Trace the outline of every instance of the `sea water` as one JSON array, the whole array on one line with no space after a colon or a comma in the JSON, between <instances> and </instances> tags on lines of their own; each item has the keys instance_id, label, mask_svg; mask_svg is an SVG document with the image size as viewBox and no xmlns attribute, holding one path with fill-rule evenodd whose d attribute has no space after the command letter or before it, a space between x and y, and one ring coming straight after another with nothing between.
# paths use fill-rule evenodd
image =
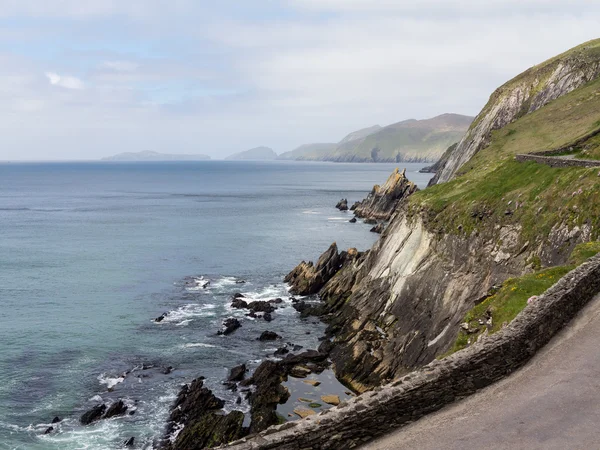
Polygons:
<instances>
[{"instance_id":1,"label":"sea water","mask_svg":"<svg viewBox=\"0 0 600 450\"><path fill-rule=\"evenodd\" d=\"M181 385L200 375L207 378L206 385L227 401L226 409L250 409L245 401L236 406L237 395L221 385L231 367L246 362L252 370L282 343L260 342L256 339L264 329L277 332L287 342L315 349L326 327L313 318L301 320L293 308L282 277L301 260L314 260L335 240L340 248L368 249L378 237L364 223L349 224L352 214L334 209L339 198L348 198L350 204L365 197L374 184L382 184L397 165L270 162L208 162L128 163L0 163L0 449L115 449L126 439L134 435L137 448L153 448L164 431L169 410ZM256 300L280 297L285 301L270 323L245 317L247 311L230 309L230 296L237 291ZM79 416L95 404L123 399L134 414L81 427ZM238 316L243 326L231 336L216 336L224 317ZM431 175L417 173L422 164L401 164L409 178L424 188ZM63 419L50 434L43 435L55 415ZM167 317L159 323L152 320L167 311Z\"/></svg>"}]
</instances>

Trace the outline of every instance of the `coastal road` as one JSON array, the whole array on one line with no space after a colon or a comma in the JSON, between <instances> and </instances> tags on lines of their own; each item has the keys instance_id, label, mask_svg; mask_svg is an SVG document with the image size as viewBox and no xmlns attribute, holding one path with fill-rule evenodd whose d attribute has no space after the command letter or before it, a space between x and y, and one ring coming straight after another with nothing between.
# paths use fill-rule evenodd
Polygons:
<instances>
[{"instance_id":1,"label":"coastal road","mask_svg":"<svg viewBox=\"0 0 600 450\"><path fill-rule=\"evenodd\" d=\"M458 402L364 446L362 450L397 450L401 449L420 450L461 450L478 448L497 449L542 449L546 450L585 449L600 449L600 296L597 296L576 318L523 368L504 380L486 388L465 400Z\"/></svg>"}]
</instances>

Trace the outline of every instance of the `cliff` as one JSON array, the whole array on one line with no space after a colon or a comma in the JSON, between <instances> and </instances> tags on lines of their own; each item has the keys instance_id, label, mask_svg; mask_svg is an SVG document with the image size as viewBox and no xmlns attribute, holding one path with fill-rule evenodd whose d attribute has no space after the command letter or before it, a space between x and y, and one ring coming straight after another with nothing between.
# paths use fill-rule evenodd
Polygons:
<instances>
[{"instance_id":1,"label":"cliff","mask_svg":"<svg viewBox=\"0 0 600 450\"><path fill-rule=\"evenodd\" d=\"M449 181L457 174L458 170L478 152L490 143L491 132L502 128L519 118L538 110L550 102L576 89L600 75L600 39L585 43L532 68L514 78L496 90L491 96L487 104L473 122L468 131L456 148L449 156L442 169L438 171L432 184Z\"/></svg>"},{"instance_id":2,"label":"cliff","mask_svg":"<svg viewBox=\"0 0 600 450\"><path fill-rule=\"evenodd\" d=\"M584 167L555 168L533 162L517 162L514 155L566 146L600 127L600 80L596 79L571 90L577 76L571 75L562 95L550 100L558 92L553 88L540 97L533 96L525 114L489 134L486 141L450 181L416 192L400 202L396 213L381 238L363 259L345 266L334 275L319 292L327 308L328 331L333 340L331 356L337 376L358 391L363 391L386 382L425 364L454 348L465 318L477 305L495 300L494 294L511 280L533 273L542 277L555 276L541 269L567 264L575 246L598 238L600 227L600 180L597 169ZM499 325L511 315L503 311L497 312L491 305L484 318ZM481 144L479 132L456 148L477 148ZM533 292L526 277L522 284L512 285L517 293ZM589 67L598 68L596 60L588 60ZM597 69L581 69L589 75Z\"/></svg>"}]
</instances>

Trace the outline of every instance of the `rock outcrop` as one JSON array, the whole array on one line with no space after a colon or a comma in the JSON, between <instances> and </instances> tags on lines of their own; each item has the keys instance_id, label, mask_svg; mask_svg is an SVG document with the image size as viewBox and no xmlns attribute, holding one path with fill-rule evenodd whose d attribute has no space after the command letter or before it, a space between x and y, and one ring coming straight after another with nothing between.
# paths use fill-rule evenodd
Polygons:
<instances>
[{"instance_id":1,"label":"rock outcrop","mask_svg":"<svg viewBox=\"0 0 600 450\"><path fill-rule=\"evenodd\" d=\"M337 244L334 242L319 258L315 266L312 262L308 262L303 261L286 276L284 281L290 284L290 292L299 295L309 295L316 294L325 284L340 268L343 263L344 258L338 251Z\"/></svg>"},{"instance_id":2,"label":"rock outcrop","mask_svg":"<svg viewBox=\"0 0 600 450\"><path fill-rule=\"evenodd\" d=\"M162 447L167 450L198 450L213 447L230 442L247 435L248 430L243 427L244 415L241 411L234 411L224 415L222 409L225 403L216 397L204 384L203 379L199 378L182 388L172 409L167 428L167 437L172 436L175 430L183 426L183 428L177 435L173 442L167 439Z\"/></svg>"},{"instance_id":3,"label":"rock outcrop","mask_svg":"<svg viewBox=\"0 0 600 450\"><path fill-rule=\"evenodd\" d=\"M443 167L436 174L431 184L446 182L453 178L464 164L489 143L492 131L499 129L519 118L535 111L552 101L571 92L591 80L600 76L600 63L595 55L599 40L588 42L532 68L506 83L495 91L482 111L475 119L468 131L456 148L448 157Z\"/></svg>"},{"instance_id":4,"label":"rock outcrop","mask_svg":"<svg viewBox=\"0 0 600 450\"><path fill-rule=\"evenodd\" d=\"M383 186L375 185L367 198L353 206L353 211L357 217L374 220L389 220L397 208L401 201L417 191L417 186L408 180L405 174L406 168L401 172L396 168Z\"/></svg>"}]
</instances>

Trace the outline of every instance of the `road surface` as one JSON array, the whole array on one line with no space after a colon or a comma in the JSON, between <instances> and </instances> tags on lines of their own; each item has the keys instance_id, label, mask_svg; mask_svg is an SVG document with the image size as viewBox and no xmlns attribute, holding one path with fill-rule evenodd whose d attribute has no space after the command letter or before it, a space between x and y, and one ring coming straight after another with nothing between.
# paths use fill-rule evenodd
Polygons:
<instances>
[{"instance_id":1,"label":"road surface","mask_svg":"<svg viewBox=\"0 0 600 450\"><path fill-rule=\"evenodd\" d=\"M600 449L600 296L597 296L576 318L523 368L501 382L497 383L462 401L449 406L362 447L363 450L409 450L521 449L568 450L575 449Z\"/></svg>"}]
</instances>

